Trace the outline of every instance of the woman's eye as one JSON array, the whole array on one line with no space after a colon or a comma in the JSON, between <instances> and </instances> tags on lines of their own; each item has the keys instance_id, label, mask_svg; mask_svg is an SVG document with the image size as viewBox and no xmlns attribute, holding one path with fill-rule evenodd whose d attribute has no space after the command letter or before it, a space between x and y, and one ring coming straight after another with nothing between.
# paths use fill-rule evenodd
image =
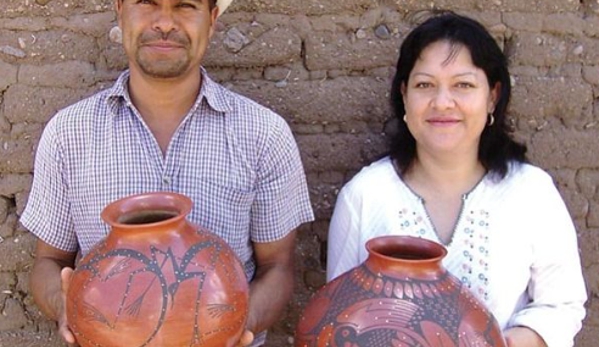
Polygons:
<instances>
[{"instance_id":1,"label":"woman's eye","mask_svg":"<svg viewBox=\"0 0 599 347\"><path fill-rule=\"evenodd\" d=\"M138 2L136 3L141 4L152 4L155 2L151 0L138 0Z\"/></svg>"},{"instance_id":2,"label":"woman's eye","mask_svg":"<svg viewBox=\"0 0 599 347\"><path fill-rule=\"evenodd\" d=\"M476 87L471 83L467 82L461 82L457 84L457 87L460 88L465 89L472 88Z\"/></svg>"},{"instance_id":3,"label":"woman's eye","mask_svg":"<svg viewBox=\"0 0 599 347\"><path fill-rule=\"evenodd\" d=\"M415 88L420 89L428 88L432 86L432 84L428 82L420 82L415 84Z\"/></svg>"}]
</instances>

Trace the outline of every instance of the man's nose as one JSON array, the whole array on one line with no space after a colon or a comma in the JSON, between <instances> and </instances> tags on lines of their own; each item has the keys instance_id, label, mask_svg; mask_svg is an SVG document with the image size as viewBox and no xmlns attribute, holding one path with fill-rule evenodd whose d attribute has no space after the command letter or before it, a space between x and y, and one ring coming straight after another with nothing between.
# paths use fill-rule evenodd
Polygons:
<instances>
[{"instance_id":1,"label":"man's nose","mask_svg":"<svg viewBox=\"0 0 599 347\"><path fill-rule=\"evenodd\" d=\"M172 31L177 29L176 19L173 10L165 6L156 9L154 16L155 16L153 23L153 29L161 32L167 34Z\"/></svg>"}]
</instances>

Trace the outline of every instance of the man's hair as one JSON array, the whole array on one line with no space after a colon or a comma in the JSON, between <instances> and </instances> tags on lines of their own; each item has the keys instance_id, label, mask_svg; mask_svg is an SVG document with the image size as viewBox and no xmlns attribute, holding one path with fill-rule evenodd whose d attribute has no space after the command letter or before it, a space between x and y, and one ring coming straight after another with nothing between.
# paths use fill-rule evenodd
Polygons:
<instances>
[{"instance_id":1,"label":"man's hair","mask_svg":"<svg viewBox=\"0 0 599 347\"><path fill-rule=\"evenodd\" d=\"M441 41L450 42L454 55L456 49L464 48L468 49L474 65L484 71L491 89L495 88L499 82L499 93L497 102L493 113L494 123L485 127L481 135L478 151L478 159L489 172L497 174L502 178L507 174L509 161L525 162L526 147L514 141L510 136L511 131L506 123L506 114L511 92L511 83L507 65L507 59L494 39L484 27L475 20L449 12L443 12L428 19L421 24L408 34L402 44L390 95L390 101L397 125L396 132L392 136L389 154L397 163L402 174L407 170L415 158L416 154L416 142L403 119L406 110L401 92L402 85L407 85L410 73L425 48L434 43Z\"/></svg>"}]
</instances>

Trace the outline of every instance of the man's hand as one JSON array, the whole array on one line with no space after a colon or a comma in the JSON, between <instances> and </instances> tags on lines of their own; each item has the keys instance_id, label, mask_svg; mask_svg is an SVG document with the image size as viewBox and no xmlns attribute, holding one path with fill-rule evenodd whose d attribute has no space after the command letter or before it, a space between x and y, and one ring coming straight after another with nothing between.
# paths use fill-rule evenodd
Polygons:
<instances>
[{"instance_id":1,"label":"man's hand","mask_svg":"<svg viewBox=\"0 0 599 347\"><path fill-rule=\"evenodd\" d=\"M529 328L525 327L514 327L509 329L504 332L504 336L508 347L547 347L543 339L533 330Z\"/></svg>"},{"instance_id":2,"label":"man's hand","mask_svg":"<svg viewBox=\"0 0 599 347\"><path fill-rule=\"evenodd\" d=\"M76 252L66 252L56 248L38 239L36 247L36 254L32 270L30 274L30 290L37 305L44 315L58 323L58 333L65 340L69 347L77 347L73 333L68 329L66 315L66 294L70 283L76 256Z\"/></svg>"},{"instance_id":3,"label":"man's hand","mask_svg":"<svg viewBox=\"0 0 599 347\"><path fill-rule=\"evenodd\" d=\"M240 347L245 347L251 345L254 339L254 334L249 330L245 330L241 336L237 346Z\"/></svg>"},{"instance_id":4,"label":"man's hand","mask_svg":"<svg viewBox=\"0 0 599 347\"><path fill-rule=\"evenodd\" d=\"M294 275L293 259L296 230L292 230L284 238L268 243L253 243L256 262L256 273L250 285L250 295L248 315L246 323L246 330L240 340L238 347L250 345L254 339L253 331L258 334L269 329L272 325L278 321L290 299L293 291Z\"/></svg>"},{"instance_id":5,"label":"man's hand","mask_svg":"<svg viewBox=\"0 0 599 347\"><path fill-rule=\"evenodd\" d=\"M73 268L66 267L61 270L60 277L61 275L62 300L62 304L59 310L58 323L58 331L69 347L77 347L78 345L74 335L69 328L67 323L66 306L66 297L70 283L73 273Z\"/></svg>"}]
</instances>

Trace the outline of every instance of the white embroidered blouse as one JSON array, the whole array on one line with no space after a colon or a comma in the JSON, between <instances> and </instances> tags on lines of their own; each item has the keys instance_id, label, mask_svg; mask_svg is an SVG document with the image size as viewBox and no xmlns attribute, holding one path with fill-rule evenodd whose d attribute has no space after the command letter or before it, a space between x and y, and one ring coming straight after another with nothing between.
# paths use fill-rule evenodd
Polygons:
<instances>
[{"instance_id":1,"label":"white embroidered blouse","mask_svg":"<svg viewBox=\"0 0 599 347\"><path fill-rule=\"evenodd\" d=\"M513 163L503 181L487 175L470 193L463 195L463 206L450 243L446 246L448 253L443 263L448 270L470 288L473 293L487 305L503 329L515 326L527 326L541 335L549 347L572 346L574 337L581 327L581 322L585 315L584 303L587 297L581 270L575 229L565 205L550 176L542 170L531 165ZM327 280L332 279L363 262L367 256L365 244L371 238L383 235L410 235L426 238L441 243L428 216L422 199L409 189L397 174L388 156L364 168L341 189L330 225L328 243Z\"/></svg>"}]
</instances>

